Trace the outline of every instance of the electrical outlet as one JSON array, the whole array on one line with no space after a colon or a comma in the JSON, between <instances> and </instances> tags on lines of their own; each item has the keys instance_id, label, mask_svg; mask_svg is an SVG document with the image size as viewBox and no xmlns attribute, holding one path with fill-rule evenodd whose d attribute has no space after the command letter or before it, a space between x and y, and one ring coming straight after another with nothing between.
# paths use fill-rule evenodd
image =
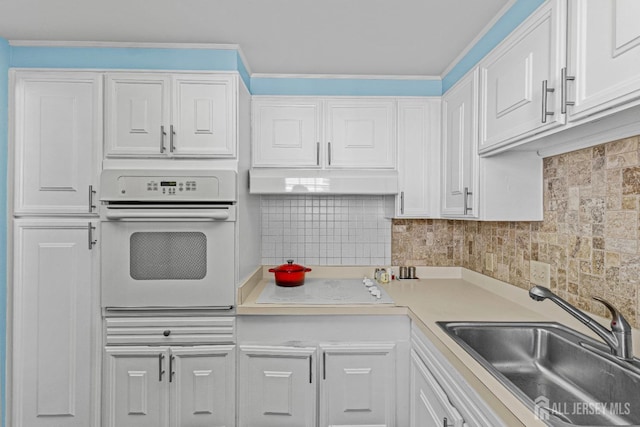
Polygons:
<instances>
[{"instance_id":1,"label":"electrical outlet","mask_svg":"<svg viewBox=\"0 0 640 427\"><path fill-rule=\"evenodd\" d=\"M485 270L491 272L495 271L494 270L494 256L496 256L492 253L486 253L485 256Z\"/></svg>"},{"instance_id":2,"label":"electrical outlet","mask_svg":"<svg viewBox=\"0 0 640 427\"><path fill-rule=\"evenodd\" d=\"M550 264L532 260L530 263L530 281L532 285L538 285L548 287L550 286Z\"/></svg>"}]
</instances>

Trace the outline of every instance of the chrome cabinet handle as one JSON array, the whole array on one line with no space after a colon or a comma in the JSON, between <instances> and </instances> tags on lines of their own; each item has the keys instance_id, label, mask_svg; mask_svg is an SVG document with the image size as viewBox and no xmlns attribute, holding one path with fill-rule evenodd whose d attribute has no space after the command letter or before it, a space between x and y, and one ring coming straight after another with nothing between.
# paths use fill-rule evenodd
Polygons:
<instances>
[{"instance_id":1,"label":"chrome cabinet handle","mask_svg":"<svg viewBox=\"0 0 640 427\"><path fill-rule=\"evenodd\" d=\"M567 73L567 68L563 67L561 70L561 114L567 114L567 106L571 106L575 105L575 101L568 101L567 98L568 89L567 84L568 81L574 81L576 76L569 76Z\"/></svg>"},{"instance_id":2,"label":"chrome cabinet handle","mask_svg":"<svg viewBox=\"0 0 640 427\"><path fill-rule=\"evenodd\" d=\"M320 164L320 142L317 142L316 153L317 163L316 161L318 167Z\"/></svg>"},{"instance_id":3,"label":"chrome cabinet handle","mask_svg":"<svg viewBox=\"0 0 640 427\"><path fill-rule=\"evenodd\" d=\"M93 185L89 185L88 190L88 213L92 213L96 206L93 201L93 195L97 193L93 188Z\"/></svg>"},{"instance_id":4,"label":"chrome cabinet handle","mask_svg":"<svg viewBox=\"0 0 640 427\"><path fill-rule=\"evenodd\" d=\"M309 360L309 383L312 384L312 361L313 357L314 356L310 355Z\"/></svg>"},{"instance_id":5,"label":"chrome cabinet handle","mask_svg":"<svg viewBox=\"0 0 640 427\"><path fill-rule=\"evenodd\" d=\"M449 424L448 421L447 417L444 417L443 420L443 427L452 427L453 425L454 424Z\"/></svg>"},{"instance_id":6,"label":"chrome cabinet handle","mask_svg":"<svg viewBox=\"0 0 640 427\"><path fill-rule=\"evenodd\" d=\"M164 368L163 370L164 353L163 355L162 353L158 355L159 371L159 382L162 382L163 376L165 372Z\"/></svg>"},{"instance_id":7,"label":"chrome cabinet handle","mask_svg":"<svg viewBox=\"0 0 640 427\"><path fill-rule=\"evenodd\" d=\"M328 165L331 165L332 158L331 154L331 142L328 142Z\"/></svg>"},{"instance_id":8,"label":"chrome cabinet handle","mask_svg":"<svg viewBox=\"0 0 640 427\"><path fill-rule=\"evenodd\" d=\"M404 214L404 191L402 191L400 195L400 208L401 214Z\"/></svg>"},{"instance_id":9,"label":"chrome cabinet handle","mask_svg":"<svg viewBox=\"0 0 640 427\"><path fill-rule=\"evenodd\" d=\"M176 133L173 125L170 125L170 152L173 153L175 148L174 135L175 137Z\"/></svg>"},{"instance_id":10,"label":"chrome cabinet handle","mask_svg":"<svg viewBox=\"0 0 640 427\"><path fill-rule=\"evenodd\" d=\"M548 88L548 80L543 80L542 85L542 114L541 123L547 123L547 116L552 116L556 113L548 111L547 105L548 97L548 93L552 93L556 90L553 88Z\"/></svg>"},{"instance_id":11,"label":"chrome cabinet handle","mask_svg":"<svg viewBox=\"0 0 640 427\"><path fill-rule=\"evenodd\" d=\"M326 352L323 352L323 380L326 380Z\"/></svg>"},{"instance_id":12,"label":"chrome cabinet handle","mask_svg":"<svg viewBox=\"0 0 640 427\"><path fill-rule=\"evenodd\" d=\"M474 193L469 191L468 187L464 187L463 194L463 214L466 215L471 211L473 210L473 208L468 206L468 196L473 194Z\"/></svg>"},{"instance_id":13,"label":"chrome cabinet handle","mask_svg":"<svg viewBox=\"0 0 640 427\"><path fill-rule=\"evenodd\" d=\"M92 250L94 245L97 244L97 240L94 240L93 235L93 231L97 228L93 226L91 222L88 222L88 250Z\"/></svg>"},{"instance_id":14,"label":"chrome cabinet handle","mask_svg":"<svg viewBox=\"0 0 640 427\"><path fill-rule=\"evenodd\" d=\"M163 125L161 125L160 151L160 153L164 153L166 150L164 143L165 135L166 137L165 126Z\"/></svg>"},{"instance_id":15,"label":"chrome cabinet handle","mask_svg":"<svg viewBox=\"0 0 640 427\"><path fill-rule=\"evenodd\" d=\"M175 376L174 366L175 356L171 355L169 361L169 382L172 382L173 378L174 374Z\"/></svg>"}]
</instances>

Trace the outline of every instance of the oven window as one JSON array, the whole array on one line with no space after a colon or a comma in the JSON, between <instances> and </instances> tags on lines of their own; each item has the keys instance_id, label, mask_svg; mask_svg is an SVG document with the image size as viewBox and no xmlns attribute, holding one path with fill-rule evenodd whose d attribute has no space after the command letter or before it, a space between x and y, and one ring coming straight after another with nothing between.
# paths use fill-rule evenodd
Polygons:
<instances>
[{"instance_id":1,"label":"oven window","mask_svg":"<svg viewBox=\"0 0 640 427\"><path fill-rule=\"evenodd\" d=\"M133 279L140 280L199 280L205 278L207 271L207 255L206 234L199 232L136 232L130 236L130 274Z\"/></svg>"}]
</instances>

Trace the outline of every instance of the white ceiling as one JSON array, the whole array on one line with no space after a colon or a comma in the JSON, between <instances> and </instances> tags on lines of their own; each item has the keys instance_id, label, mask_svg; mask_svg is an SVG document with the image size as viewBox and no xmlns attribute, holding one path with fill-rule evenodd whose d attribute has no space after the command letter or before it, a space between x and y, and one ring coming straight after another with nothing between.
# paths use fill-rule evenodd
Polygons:
<instances>
[{"instance_id":1,"label":"white ceiling","mask_svg":"<svg viewBox=\"0 0 640 427\"><path fill-rule=\"evenodd\" d=\"M0 0L0 37L11 40L30 40L239 44L253 73L392 75L420 75L439 76L495 17L510 0Z\"/></svg>"}]
</instances>

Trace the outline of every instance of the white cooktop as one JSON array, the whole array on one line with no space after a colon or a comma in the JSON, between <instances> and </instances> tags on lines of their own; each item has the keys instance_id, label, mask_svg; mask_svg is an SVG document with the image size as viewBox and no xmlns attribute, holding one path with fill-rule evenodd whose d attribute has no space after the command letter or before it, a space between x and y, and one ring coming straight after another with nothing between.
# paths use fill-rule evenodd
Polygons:
<instances>
[{"instance_id":1,"label":"white cooktop","mask_svg":"<svg viewBox=\"0 0 640 427\"><path fill-rule=\"evenodd\" d=\"M306 278L304 285L296 287L284 287L276 286L274 280L268 283L256 301L259 304L312 304L325 305L348 304L393 304L393 300L384 289L376 285L377 289L380 290L380 299L370 294L369 288L363 284L363 279L332 279Z\"/></svg>"}]
</instances>

